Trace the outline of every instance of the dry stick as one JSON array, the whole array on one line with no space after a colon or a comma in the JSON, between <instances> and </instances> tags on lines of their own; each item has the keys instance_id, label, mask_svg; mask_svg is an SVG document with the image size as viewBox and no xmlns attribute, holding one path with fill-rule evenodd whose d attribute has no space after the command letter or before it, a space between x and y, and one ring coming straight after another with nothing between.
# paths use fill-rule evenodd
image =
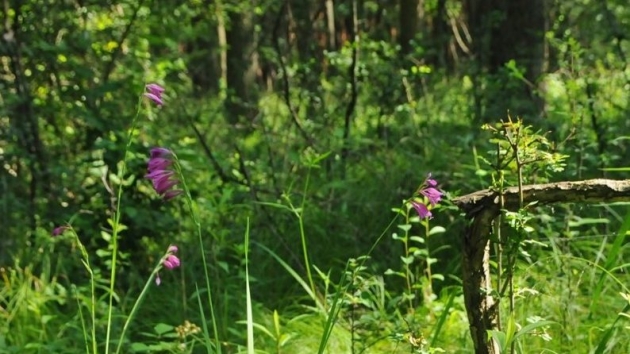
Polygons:
<instances>
[{"instance_id":1,"label":"dry stick","mask_svg":"<svg viewBox=\"0 0 630 354\"><path fill-rule=\"evenodd\" d=\"M505 188L502 193L489 189L479 191L453 199L454 204L464 211L468 220L463 235L463 250L462 259L464 299L476 354L498 354L498 349L493 341L488 339L487 331L497 329L497 307L494 299L491 295L491 290L489 259L489 238L493 221L501 211L500 202L502 196L505 210L518 210L521 202L525 205L535 202L540 205L559 203L589 203L630 201L630 180L593 179L582 181L570 181Z\"/></svg>"}]
</instances>

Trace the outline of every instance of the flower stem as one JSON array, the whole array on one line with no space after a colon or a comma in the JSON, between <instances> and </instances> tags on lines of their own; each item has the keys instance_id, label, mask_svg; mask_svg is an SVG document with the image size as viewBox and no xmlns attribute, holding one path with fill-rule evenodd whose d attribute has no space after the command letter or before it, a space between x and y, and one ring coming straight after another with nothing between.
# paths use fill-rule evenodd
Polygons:
<instances>
[{"instance_id":1,"label":"flower stem","mask_svg":"<svg viewBox=\"0 0 630 354\"><path fill-rule=\"evenodd\" d=\"M208 296L208 303L210 310L211 320L212 320L216 351L219 354L221 354L221 345L219 338L216 319L213 304L212 295L206 258L200 220L198 214L197 209L191 195L182 171L181 165L175 153L173 153L173 159L175 162L174 166L178 175L184 191L187 206L188 206L191 216L196 227L200 248L206 284ZM204 330L207 337L208 335L207 327L204 322ZM212 353L209 346L206 346L208 354Z\"/></svg>"},{"instance_id":2,"label":"flower stem","mask_svg":"<svg viewBox=\"0 0 630 354\"><path fill-rule=\"evenodd\" d=\"M140 95L138 102L136 115L132 121L132 125L128 132L127 141L124 154L123 161L119 175L119 183L116 202L116 208L114 212L114 219L112 225L111 250L112 254L109 296L105 349L105 353L109 354L109 348L111 335L112 321L113 303L116 274L116 270L118 246L118 237L121 215L121 210L120 210L122 195L124 176L126 172L128 156L139 116L142 99L142 95Z\"/></svg>"},{"instance_id":3,"label":"flower stem","mask_svg":"<svg viewBox=\"0 0 630 354\"><path fill-rule=\"evenodd\" d=\"M298 218L303 255L307 274L307 275L313 296L316 294L315 290L314 281L311 272L310 260L309 262L307 243L304 226L303 217L304 210L306 199L307 192L310 180L311 169L309 168L306 178L303 194L303 196L300 208L300 212L296 213Z\"/></svg>"},{"instance_id":4,"label":"flower stem","mask_svg":"<svg viewBox=\"0 0 630 354\"><path fill-rule=\"evenodd\" d=\"M154 269L146 283L144 287L133 306L124 324L117 347L115 354L119 354L124 338L124 336L130 324L138 309L148 290L151 283L153 282L156 275L162 267L163 262L166 256L165 254L160 260L158 264Z\"/></svg>"}]
</instances>

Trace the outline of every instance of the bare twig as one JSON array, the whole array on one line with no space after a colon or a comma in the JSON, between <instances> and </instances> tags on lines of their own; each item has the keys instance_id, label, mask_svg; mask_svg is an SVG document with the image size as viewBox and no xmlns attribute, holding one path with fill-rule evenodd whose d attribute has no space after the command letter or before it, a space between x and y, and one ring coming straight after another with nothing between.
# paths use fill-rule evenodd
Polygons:
<instances>
[{"instance_id":1,"label":"bare twig","mask_svg":"<svg viewBox=\"0 0 630 354\"><path fill-rule=\"evenodd\" d=\"M279 39L280 38L278 33L283 15L288 7L288 0L286 0L279 12L275 22L273 30L274 46L282 72L284 89L283 89L285 102L289 110L292 121L300 133L310 146L314 144L311 138L303 128L299 121L299 117L297 112L291 101L291 89L288 74L280 46Z\"/></svg>"},{"instance_id":2,"label":"bare twig","mask_svg":"<svg viewBox=\"0 0 630 354\"><path fill-rule=\"evenodd\" d=\"M210 147L206 142L204 137L195 125L191 118L187 116L187 119L191 128L195 134L199 143L200 143L205 154L207 156L215 171L223 183L234 182L240 184L245 185L245 183L227 174L223 169L218 161L215 157Z\"/></svg>"}]
</instances>

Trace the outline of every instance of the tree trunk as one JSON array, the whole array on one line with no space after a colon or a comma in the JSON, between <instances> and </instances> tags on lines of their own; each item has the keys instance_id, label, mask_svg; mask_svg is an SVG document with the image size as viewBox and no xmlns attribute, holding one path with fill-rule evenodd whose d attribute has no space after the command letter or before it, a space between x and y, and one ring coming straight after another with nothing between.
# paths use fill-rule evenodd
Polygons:
<instances>
[{"instance_id":1,"label":"tree trunk","mask_svg":"<svg viewBox=\"0 0 630 354\"><path fill-rule=\"evenodd\" d=\"M546 23L545 18L545 0L513 0L509 1L497 0L468 0L464 3L473 40L473 52L477 61L477 68L472 75L478 75L485 71L496 76L491 78L491 84L483 94L485 101L484 119L494 119L498 116L505 116L508 110L518 115L536 116L541 112L542 102L536 95L536 82L544 69L545 49L544 35ZM517 68L525 70L522 78L510 69L505 69L507 62L515 61Z\"/></svg>"},{"instance_id":2,"label":"tree trunk","mask_svg":"<svg viewBox=\"0 0 630 354\"><path fill-rule=\"evenodd\" d=\"M500 354L496 343L488 335L488 330L497 329L498 313L494 299L491 295L492 290L489 261L490 245L489 237L492 229L492 222L499 212L498 208L488 208L474 216L465 230L463 240L462 275L465 307L468 316L470 333L472 337L476 354Z\"/></svg>"},{"instance_id":3,"label":"tree trunk","mask_svg":"<svg viewBox=\"0 0 630 354\"><path fill-rule=\"evenodd\" d=\"M447 20L446 4L446 0L437 0L436 11L431 22L431 47L427 59L429 63L437 67L443 68L447 67L447 57L449 42L449 36Z\"/></svg>"},{"instance_id":4,"label":"tree trunk","mask_svg":"<svg viewBox=\"0 0 630 354\"><path fill-rule=\"evenodd\" d=\"M232 11L228 14L229 22L226 37L228 46L227 51L227 70L226 77L228 93L225 103L226 113L226 117L229 123L233 125L246 122L245 118L249 118L252 109L256 104L256 96L254 86L258 64L258 56L253 47L254 39L254 28L253 13L249 6L243 9L239 9Z\"/></svg>"},{"instance_id":5,"label":"tree trunk","mask_svg":"<svg viewBox=\"0 0 630 354\"><path fill-rule=\"evenodd\" d=\"M419 18L420 16L419 12L420 0L399 0L399 26L400 30L399 37L399 43L401 47L401 55L404 56L412 52L413 48L411 42L414 38L418 29Z\"/></svg>"}]
</instances>

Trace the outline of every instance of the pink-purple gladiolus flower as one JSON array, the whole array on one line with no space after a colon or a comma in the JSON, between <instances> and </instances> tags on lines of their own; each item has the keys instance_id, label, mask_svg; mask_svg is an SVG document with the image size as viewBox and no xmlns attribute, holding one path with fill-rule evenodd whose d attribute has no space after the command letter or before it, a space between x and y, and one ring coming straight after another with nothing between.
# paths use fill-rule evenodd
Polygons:
<instances>
[{"instance_id":1,"label":"pink-purple gladiolus flower","mask_svg":"<svg viewBox=\"0 0 630 354\"><path fill-rule=\"evenodd\" d=\"M52 232L52 236L55 237L60 235L64 233L65 231L66 230L70 228L67 226L57 226L59 227L54 228Z\"/></svg>"},{"instance_id":2,"label":"pink-purple gladiolus flower","mask_svg":"<svg viewBox=\"0 0 630 354\"><path fill-rule=\"evenodd\" d=\"M179 258L174 254L178 252L178 247L174 245L170 245L165 256L162 260L162 266L167 269L172 270L180 266L181 263ZM155 279L156 285L161 285L161 279L158 272Z\"/></svg>"},{"instance_id":3,"label":"pink-purple gladiolus flower","mask_svg":"<svg viewBox=\"0 0 630 354\"><path fill-rule=\"evenodd\" d=\"M155 190L164 200L169 200L183 193L182 189L173 189L180 182L177 178L176 173L172 168L173 162L173 153L165 148L157 147L151 149L151 154L148 163L148 174L144 177L150 179Z\"/></svg>"},{"instance_id":4,"label":"pink-purple gladiolus flower","mask_svg":"<svg viewBox=\"0 0 630 354\"><path fill-rule=\"evenodd\" d=\"M421 196L426 198L431 206L431 207L435 207L436 204L439 203L442 197L443 193L437 189L437 181L431 178L431 174L429 174L427 178L419 188L417 193ZM428 206L425 202L421 202L414 199L411 203L421 219L432 218L432 214Z\"/></svg>"},{"instance_id":5,"label":"pink-purple gladiolus flower","mask_svg":"<svg viewBox=\"0 0 630 354\"><path fill-rule=\"evenodd\" d=\"M148 98L159 106L163 106L163 102L162 95L165 90L162 86L153 83L145 86L146 92L142 95Z\"/></svg>"}]
</instances>

